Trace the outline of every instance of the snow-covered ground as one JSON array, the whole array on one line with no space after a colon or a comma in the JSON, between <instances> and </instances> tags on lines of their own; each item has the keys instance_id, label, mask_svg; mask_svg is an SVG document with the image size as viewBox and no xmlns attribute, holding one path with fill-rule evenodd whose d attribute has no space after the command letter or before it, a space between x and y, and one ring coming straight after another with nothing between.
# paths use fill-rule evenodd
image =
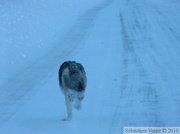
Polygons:
<instances>
[{"instance_id":1,"label":"snow-covered ground","mask_svg":"<svg viewBox=\"0 0 180 134\"><path fill-rule=\"evenodd\" d=\"M63 46L61 43L63 37L69 30L77 18L81 15L87 10L97 5L104 0L91 0L93 1L85 0L80 0L76 1L68 0L65 1L61 0L56 0L49 2L45 0L35 0L22 2L21 0L17 0L15 1L4 1L0 2L0 45L1 43L0 50L0 63L2 63L0 67L1 72L0 77L1 81L5 80L10 77L6 73L8 69L9 74L14 73L21 70L21 69L27 67L31 63L36 61L36 59L41 57L58 44L59 45Z\"/></svg>"},{"instance_id":2,"label":"snow-covered ground","mask_svg":"<svg viewBox=\"0 0 180 134\"><path fill-rule=\"evenodd\" d=\"M76 1L72 0L54 0L49 2L45 0L33 0L26 2L17 0L15 1L1 1L0 4L0 133L5 134L54 134L83 133L119 134L123 133L123 127L128 126L180 126L180 70L180 8L180 4L179 0L151 0L147 1L137 0L80 0ZM83 102L83 109L79 111L74 110L72 121L66 122L60 120L66 116L66 112L64 102L64 97L59 89L58 80L58 70L61 63L66 60L75 60L83 64L87 72L88 84L85 98Z\"/></svg>"}]
</instances>

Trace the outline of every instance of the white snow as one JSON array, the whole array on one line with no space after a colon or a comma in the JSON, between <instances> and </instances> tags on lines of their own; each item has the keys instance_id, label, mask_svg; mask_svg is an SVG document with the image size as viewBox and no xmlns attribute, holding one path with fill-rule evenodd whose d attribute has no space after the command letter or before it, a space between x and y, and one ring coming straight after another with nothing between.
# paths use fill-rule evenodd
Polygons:
<instances>
[{"instance_id":1,"label":"white snow","mask_svg":"<svg viewBox=\"0 0 180 134\"><path fill-rule=\"evenodd\" d=\"M132 126L132 127L153 126L180 126L180 89L180 24L180 2L177 0L152 0L148 1L136 0L80 0L76 1L72 0L54 0L52 1L40 0L23 1L17 0L15 1L1 1L0 4L0 133L3 134L60 134L58 133L69 134L75 133L82 134L87 133L115 134L119 134L123 133L123 127ZM64 97L60 90L58 83L58 70L61 63L67 60L75 60L83 64L87 74L88 84L82 110L79 111L73 110L73 120L65 122L60 120L66 116Z\"/></svg>"}]
</instances>

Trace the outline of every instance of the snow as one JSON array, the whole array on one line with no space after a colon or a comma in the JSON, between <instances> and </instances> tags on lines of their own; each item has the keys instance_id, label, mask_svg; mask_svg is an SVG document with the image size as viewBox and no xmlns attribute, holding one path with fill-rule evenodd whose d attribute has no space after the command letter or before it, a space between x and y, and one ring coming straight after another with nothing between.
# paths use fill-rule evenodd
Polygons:
<instances>
[{"instance_id":1,"label":"snow","mask_svg":"<svg viewBox=\"0 0 180 134\"><path fill-rule=\"evenodd\" d=\"M76 19L85 11L90 8L102 2L102 0L94 1L82 0L74 1L68 0L64 2L63 0L58 1L48 2L45 0L34 0L26 2L18 1L9 1L0 3L0 38L1 42L0 53L0 62L3 63L0 70L4 70L5 68L11 73L15 73L23 68L27 67L27 65L36 61L36 59L45 54L60 42L62 37L69 29L73 24ZM8 71L2 71L0 75L0 79L3 80L9 79L6 73Z\"/></svg>"},{"instance_id":2,"label":"snow","mask_svg":"<svg viewBox=\"0 0 180 134\"><path fill-rule=\"evenodd\" d=\"M0 1L0 81L0 133L9 134L16 134L23 133L30 134L71 133L86 134L90 133L115 134L123 133L123 127L132 126L132 127L151 126L179 126L180 114L180 93L179 89L180 85L180 25L180 6L178 0L153 0L149 1L133 0L80 0L76 1L70 0L54 0L50 2L43 0L33 0L24 2L19 0L14 1ZM88 84L82 110L77 112L74 108L72 121L65 122L60 120L66 116L64 97L59 88L58 81L58 70L61 63L67 60L75 60L83 64L87 73Z\"/></svg>"}]
</instances>

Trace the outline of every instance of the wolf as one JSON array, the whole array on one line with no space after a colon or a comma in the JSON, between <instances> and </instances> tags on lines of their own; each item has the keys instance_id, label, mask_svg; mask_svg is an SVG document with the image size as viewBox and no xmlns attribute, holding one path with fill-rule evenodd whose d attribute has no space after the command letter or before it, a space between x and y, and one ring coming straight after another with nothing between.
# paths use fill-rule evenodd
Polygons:
<instances>
[{"instance_id":1,"label":"wolf","mask_svg":"<svg viewBox=\"0 0 180 134\"><path fill-rule=\"evenodd\" d=\"M87 79L85 70L83 66L79 63L75 61L66 61L60 66L59 71L59 84L63 94L64 94L65 98L65 102L67 111L67 117L63 119L63 121L67 121L71 120L72 116L72 111L73 107L72 106L74 102L74 107L79 110L80 110L82 106L81 105L82 100L83 100L85 95L84 95L87 83Z\"/></svg>"}]
</instances>

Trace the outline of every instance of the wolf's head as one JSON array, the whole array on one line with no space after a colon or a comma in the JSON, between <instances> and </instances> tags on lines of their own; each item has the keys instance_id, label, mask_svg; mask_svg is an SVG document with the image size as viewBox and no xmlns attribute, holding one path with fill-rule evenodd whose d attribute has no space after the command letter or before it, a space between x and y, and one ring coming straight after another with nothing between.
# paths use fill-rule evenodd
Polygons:
<instances>
[{"instance_id":1,"label":"wolf's head","mask_svg":"<svg viewBox=\"0 0 180 134\"><path fill-rule=\"evenodd\" d=\"M77 63L75 62L70 62L68 68L69 66L70 75L76 73L78 73L79 69Z\"/></svg>"}]
</instances>

